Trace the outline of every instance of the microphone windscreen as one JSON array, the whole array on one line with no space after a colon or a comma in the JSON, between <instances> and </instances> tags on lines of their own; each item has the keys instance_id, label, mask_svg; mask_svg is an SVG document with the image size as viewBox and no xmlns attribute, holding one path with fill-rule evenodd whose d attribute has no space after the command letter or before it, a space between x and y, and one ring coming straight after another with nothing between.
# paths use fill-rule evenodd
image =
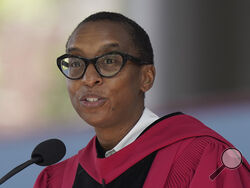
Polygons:
<instances>
[{"instance_id":1,"label":"microphone windscreen","mask_svg":"<svg viewBox=\"0 0 250 188\"><path fill-rule=\"evenodd\" d=\"M52 165L52 164L56 163L61 160L64 156L66 152L66 148L64 143L61 140L57 139L49 139L37 145L33 151L31 155L31 159L39 158L42 159L35 162L37 165L44 166Z\"/></svg>"}]
</instances>

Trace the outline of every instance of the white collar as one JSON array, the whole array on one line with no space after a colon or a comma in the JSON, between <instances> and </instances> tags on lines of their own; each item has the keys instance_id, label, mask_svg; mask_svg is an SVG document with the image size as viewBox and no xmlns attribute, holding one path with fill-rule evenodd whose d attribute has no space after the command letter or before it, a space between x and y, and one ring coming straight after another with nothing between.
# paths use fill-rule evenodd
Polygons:
<instances>
[{"instance_id":1,"label":"white collar","mask_svg":"<svg viewBox=\"0 0 250 188\"><path fill-rule=\"evenodd\" d=\"M144 108L144 109L143 113L138 121L135 125L127 134L113 149L109 150L105 153L105 157L108 157L116 152L120 150L134 141L143 131L145 129L152 123L156 120L160 118L159 117L147 108Z\"/></svg>"}]
</instances>

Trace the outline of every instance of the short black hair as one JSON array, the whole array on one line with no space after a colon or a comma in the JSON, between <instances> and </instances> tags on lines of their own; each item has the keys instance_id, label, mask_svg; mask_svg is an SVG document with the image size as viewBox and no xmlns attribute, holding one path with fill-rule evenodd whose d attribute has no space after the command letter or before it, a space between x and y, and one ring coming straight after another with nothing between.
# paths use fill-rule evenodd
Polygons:
<instances>
[{"instance_id":1,"label":"short black hair","mask_svg":"<svg viewBox=\"0 0 250 188\"><path fill-rule=\"evenodd\" d=\"M71 35L70 35L66 44L66 50L71 37L74 33L76 31L85 23L90 22L101 21L106 20L123 24L125 29L127 30L131 37L132 41L137 49L138 50L139 58L146 62L154 64L154 58L152 46L148 35L144 29L138 24L134 21L123 15L119 13L109 12L98 12L96 13L91 15L86 18L80 23L78 25L74 30Z\"/></svg>"}]
</instances>

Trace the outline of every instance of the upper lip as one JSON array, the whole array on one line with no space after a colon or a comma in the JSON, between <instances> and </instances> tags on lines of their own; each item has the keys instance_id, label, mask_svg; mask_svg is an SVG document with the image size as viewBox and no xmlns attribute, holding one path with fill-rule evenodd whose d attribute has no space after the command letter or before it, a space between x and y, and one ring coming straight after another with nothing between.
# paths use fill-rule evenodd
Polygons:
<instances>
[{"instance_id":1,"label":"upper lip","mask_svg":"<svg viewBox=\"0 0 250 188\"><path fill-rule=\"evenodd\" d=\"M105 98L99 95L100 94L91 93L87 93L85 94L80 97L80 101L83 101L87 99L88 98L96 98L101 99Z\"/></svg>"}]
</instances>

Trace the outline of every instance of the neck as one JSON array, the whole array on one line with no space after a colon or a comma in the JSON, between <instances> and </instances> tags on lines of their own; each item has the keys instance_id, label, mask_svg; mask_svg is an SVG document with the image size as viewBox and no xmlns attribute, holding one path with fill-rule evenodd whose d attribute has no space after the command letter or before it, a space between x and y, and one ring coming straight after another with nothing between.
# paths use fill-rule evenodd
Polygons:
<instances>
[{"instance_id":1,"label":"neck","mask_svg":"<svg viewBox=\"0 0 250 188\"><path fill-rule=\"evenodd\" d=\"M113 148L127 135L129 131L133 128L140 118L143 112L144 108L144 106L142 106L137 112L133 114L133 118L131 115L129 118L123 118L127 121L123 123L119 122L115 125L106 127L99 128L95 128L96 135L100 144L104 150L105 151L107 151Z\"/></svg>"}]
</instances>

